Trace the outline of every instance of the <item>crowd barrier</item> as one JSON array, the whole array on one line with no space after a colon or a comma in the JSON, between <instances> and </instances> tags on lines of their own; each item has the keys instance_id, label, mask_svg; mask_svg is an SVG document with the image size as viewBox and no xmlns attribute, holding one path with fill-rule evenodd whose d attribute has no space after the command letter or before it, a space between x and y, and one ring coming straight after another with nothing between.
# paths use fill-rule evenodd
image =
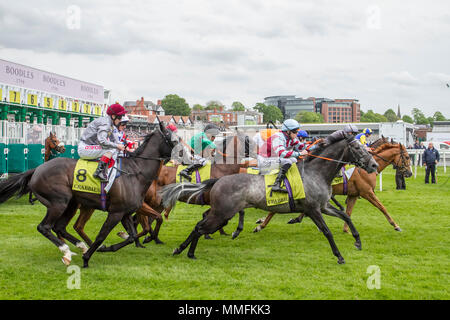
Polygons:
<instances>
[{"instance_id":1,"label":"crowd barrier","mask_svg":"<svg viewBox=\"0 0 450 320\"><path fill-rule=\"evenodd\" d=\"M12 122L4 120L0 122L0 176L4 176L10 173L20 173L36 167L44 162L45 150L45 141L51 132L55 133L59 141L64 143L66 151L62 154L58 154L57 157L79 158L77 151L77 144L84 128L79 128L56 125L33 124L24 122Z\"/></svg>"}]
</instances>

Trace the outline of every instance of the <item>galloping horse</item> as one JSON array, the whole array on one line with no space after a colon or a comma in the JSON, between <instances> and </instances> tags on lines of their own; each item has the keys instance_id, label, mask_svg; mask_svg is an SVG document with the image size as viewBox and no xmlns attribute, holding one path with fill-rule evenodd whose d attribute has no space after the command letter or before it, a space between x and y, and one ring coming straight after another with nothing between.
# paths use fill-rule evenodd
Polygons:
<instances>
[{"instance_id":1,"label":"galloping horse","mask_svg":"<svg viewBox=\"0 0 450 320\"><path fill-rule=\"evenodd\" d=\"M20 197L31 191L36 195L39 201L47 207L47 214L43 220L38 226L38 231L55 244L64 255L62 260L66 265L70 264L73 253L67 245L53 234L52 230L60 237L66 239L83 251L84 267L88 267L89 260L115 226L121 221L130 235L130 238L115 246L115 250L126 245L136 237L136 231L133 225L131 214L141 207L145 193L156 176L163 162L170 158L172 149L178 141L161 123L156 130L148 134L142 144L129 158L123 159L122 168L126 173L117 178L110 190L106 202L107 218L94 242L88 250L85 243L70 235L66 230L67 223L74 215L80 205L87 208L102 209L100 195L71 190L74 177L74 169L78 160L65 158L58 158L43 164L36 168L10 178L0 183L0 204L16 194Z\"/></svg>"},{"instance_id":2,"label":"galloping horse","mask_svg":"<svg viewBox=\"0 0 450 320\"><path fill-rule=\"evenodd\" d=\"M136 237L135 243L137 247L144 247L139 243L139 238L150 232L150 236L145 239L144 244L154 240L158 244L164 243L158 237L159 232L163 219L161 214L164 209L159 191L162 187L176 182L176 174L178 165L175 166L162 166L158 173L157 178L150 186L145 195L143 205L136 213L136 222L140 224L143 229ZM246 136L238 132L237 135L226 137L222 144L222 151L218 150L214 157L214 161L211 166L211 178L219 178L223 176L238 173L240 168L244 165L240 164L243 155L247 156L252 153L254 149L251 140ZM90 246L92 242L84 231L84 227L93 214L94 209L84 208L83 205L80 209L80 214L73 227L77 232L87 243ZM205 193L204 197L191 204L209 205L209 194ZM243 212L240 212L240 220L237 230L243 230ZM119 232L118 235L126 240L129 236L124 232ZM156 225L154 230L151 229L152 220L156 220ZM165 214L166 220L171 210L171 209L167 208ZM226 234L221 228L220 230L221 234ZM185 201L188 199L180 199L180 201ZM106 250L102 247L101 251ZM235 237L235 232L232 236Z\"/></svg>"},{"instance_id":3,"label":"galloping horse","mask_svg":"<svg viewBox=\"0 0 450 320\"><path fill-rule=\"evenodd\" d=\"M59 154L65 153L66 149L65 148L64 143L60 142L55 133L51 132L50 131L50 135L46 138L45 143L45 151L44 162L48 161L54 158ZM29 201L32 206L37 199L38 198L33 198L33 195L31 191L29 194Z\"/></svg>"},{"instance_id":4,"label":"galloping horse","mask_svg":"<svg viewBox=\"0 0 450 320\"><path fill-rule=\"evenodd\" d=\"M190 244L188 258L196 259L194 253L199 239L201 235L214 232L228 223L235 213L246 208L253 207L280 213L304 212L312 219L328 240L333 252L340 264L345 262L338 249L331 234L320 212L339 217L348 223L355 239L355 246L361 250L360 237L349 216L333 207L328 203L331 195L331 182L343 165L343 163L352 163L371 172L376 172L377 165L373 158L353 135L349 135L346 139L339 141L327 146L322 143L314 150L306 160L296 164L301 175L306 198L294 201L293 211L290 204L282 204L268 207L266 198L265 179L263 175L239 174L226 176L216 180L212 179L200 184L173 184L163 188L162 196L165 207L172 207L181 196L198 196L210 189L211 208L206 211L202 220L198 222L194 229L185 241L173 251L173 255L180 254ZM324 157L335 160L327 162Z\"/></svg>"},{"instance_id":5,"label":"galloping horse","mask_svg":"<svg viewBox=\"0 0 450 320\"><path fill-rule=\"evenodd\" d=\"M410 158L404 145L390 142L383 137L374 142L371 146L374 150L371 153L378 164L377 173L368 173L367 171L359 169L355 170L348 182L348 188L345 194L343 183L337 184L332 186L333 195L347 195L346 203L347 205L346 212L350 217L355 204L358 197L363 197L380 210L385 216L389 223L393 226L396 231L401 231L400 227L392 218L374 192L376 185L376 175L384 170L388 165L393 164L397 166L402 173L407 177L411 177L412 173L411 168ZM257 232L265 228L273 216L272 212L264 219L257 220L263 222L253 231ZM299 217L290 220L288 224L300 223L305 215L301 214ZM348 232L348 225L344 224L344 232Z\"/></svg>"}]
</instances>

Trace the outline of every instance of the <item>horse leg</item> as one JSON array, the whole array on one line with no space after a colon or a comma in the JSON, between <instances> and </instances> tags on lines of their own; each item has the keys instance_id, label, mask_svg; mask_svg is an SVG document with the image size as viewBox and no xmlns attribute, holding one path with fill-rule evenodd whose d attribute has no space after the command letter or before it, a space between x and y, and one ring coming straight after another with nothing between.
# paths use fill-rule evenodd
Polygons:
<instances>
[{"instance_id":1,"label":"horse leg","mask_svg":"<svg viewBox=\"0 0 450 320\"><path fill-rule=\"evenodd\" d=\"M149 227L148 232L150 232L150 238L147 242L154 240L156 244L164 244L158 237L160 228L163 222L162 214L155 210L144 202L143 208L145 208L145 213L148 217L152 219L152 221L148 221L151 219L147 219L147 222L149 223ZM151 224L153 220L156 220L156 222L155 228L152 232L151 225Z\"/></svg>"},{"instance_id":2,"label":"horse leg","mask_svg":"<svg viewBox=\"0 0 450 320\"><path fill-rule=\"evenodd\" d=\"M30 190L29 195L29 203L32 205L34 205L34 202L39 199L35 198L33 198L33 194Z\"/></svg>"},{"instance_id":3,"label":"horse leg","mask_svg":"<svg viewBox=\"0 0 450 320\"><path fill-rule=\"evenodd\" d=\"M86 244L73 236L67 232L66 228L69 223L75 214L78 208L78 203L72 199L61 217L55 224L53 229L58 236L66 239L77 247L81 249L83 254L89 249Z\"/></svg>"},{"instance_id":4,"label":"horse leg","mask_svg":"<svg viewBox=\"0 0 450 320\"><path fill-rule=\"evenodd\" d=\"M220 219L216 216L212 217L210 213L210 217L207 217L198 223L194 229L192 239L190 243L190 247L187 256L192 259L196 259L195 255L195 251L198 241L202 234L213 233L227 224L227 222Z\"/></svg>"},{"instance_id":5,"label":"horse leg","mask_svg":"<svg viewBox=\"0 0 450 320\"><path fill-rule=\"evenodd\" d=\"M355 247L359 250L361 250L361 242L359 234L354 225L352 222L351 218L344 212L337 209L328 203L326 207L321 211L325 214L339 218L346 222L347 225L349 226L353 236L355 239Z\"/></svg>"},{"instance_id":6,"label":"horse leg","mask_svg":"<svg viewBox=\"0 0 450 320\"><path fill-rule=\"evenodd\" d=\"M121 221L123 225L127 231L129 235L129 237L123 241L119 243L109 246L105 246L98 249L99 252L115 252L128 245L134 242L137 237L137 233L134 226L133 221L132 214L126 214L128 215L124 215Z\"/></svg>"},{"instance_id":7,"label":"horse leg","mask_svg":"<svg viewBox=\"0 0 450 320\"><path fill-rule=\"evenodd\" d=\"M198 223L197 224L193 231L190 233L188 237L178 248L174 249L173 254L173 255L177 255L183 252L186 248L191 242L195 234L198 233L196 230L198 224L202 221L206 219L206 214L212 209L208 209L203 215L203 219Z\"/></svg>"},{"instance_id":8,"label":"horse leg","mask_svg":"<svg viewBox=\"0 0 450 320\"><path fill-rule=\"evenodd\" d=\"M265 228L270 221L274 215L276 213L270 212L269 213L262 223L263 224L258 225L253 231L254 232L258 232Z\"/></svg>"},{"instance_id":9,"label":"horse leg","mask_svg":"<svg viewBox=\"0 0 450 320\"><path fill-rule=\"evenodd\" d=\"M89 246L91 246L93 242L92 241L87 235L84 231L84 228L87 222L91 217L95 210L95 209L80 207L80 214L73 227L74 229L87 244Z\"/></svg>"},{"instance_id":10,"label":"horse leg","mask_svg":"<svg viewBox=\"0 0 450 320\"><path fill-rule=\"evenodd\" d=\"M338 206L339 210L343 211L345 210L344 208L337 200L334 196L333 194L331 197L331 199L335 204L336 205Z\"/></svg>"},{"instance_id":11,"label":"horse leg","mask_svg":"<svg viewBox=\"0 0 450 320\"><path fill-rule=\"evenodd\" d=\"M65 265L70 265L72 255L76 255L75 253L71 252L69 246L61 240L56 237L51 231L59 218L63 213L67 206L63 203L59 203L53 206L49 206L47 209L47 214L37 228L38 231L56 245L60 251L64 254L62 260Z\"/></svg>"},{"instance_id":12,"label":"horse leg","mask_svg":"<svg viewBox=\"0 0 450 320\"><path fill-rule=\"evenodd\" d=\"M289 224L301 223L305 215L304 213L301 213L297 218L291 219L288 221L288 225Z\"/></svg>"},{"instance_id":13,"label":"horse leg","mask_svg":"<svg viewBox=\"0 0 450 320\"><path fill-rule=\"evenodd\" d=\"M240 210L242 211L239 211L239 222L237 228L232 234L232 239L233 239L237 238L243 229L244 225L244 210Z\"/></svg>"},{"instance_id":14,"label":"horse leg","mask_svg":"<svg viewBox=\"0 0 450 320\"><path fill-rule=\"evenodd\" d=\"M347 206L346 210L346 214L350 217L352 213L354 206L358 198L357 196L347 196L346 201ZM345 223L342 231L348 233L349 232L347 223Z\"/></svg>"},{"instance_id":15,"label":"horse leg","mask_svg":"<svg viewBox=\"0 0 450 320\"><path fill-rule=\"evenodd\" d=\"M364 197L366 199L381 211L384 215L388 221L394 228L397 231L402 231L401 229L388 213L386 209L376 196L373 192L373 191L366 194L360 196Z\"/></svg>"},{"instance_id":16,"label":"horse leg","mask_svg":"<svg viewBox=\"0 0 450 320\"><path fill-rule=\"evenodd\" d=\"M332 234L322 217L320 210L316 209L314 209L310 211L309 210L308 215L313 221L321 232L324 234L328 241L331 247L333 253L338 259L338 263L340 264L344 264L345 262L337 247Z\"/></svg>"},{"instance_id":17,"label":"horse leg","mask_svg":"<svg viewBox=\"0 0 450 320\"><path fill-rule=\"evenodd\" d=\"M89 266L89 261L95 251L96 251L106 238L114 227L123 219L124 213L120 213L116 212L117 213L109 213L107 218L102 227L95 240L92 244L87 252L83 256L83 263L84 261L83 267L86 268Z\"/></svg>"}]
</instances>

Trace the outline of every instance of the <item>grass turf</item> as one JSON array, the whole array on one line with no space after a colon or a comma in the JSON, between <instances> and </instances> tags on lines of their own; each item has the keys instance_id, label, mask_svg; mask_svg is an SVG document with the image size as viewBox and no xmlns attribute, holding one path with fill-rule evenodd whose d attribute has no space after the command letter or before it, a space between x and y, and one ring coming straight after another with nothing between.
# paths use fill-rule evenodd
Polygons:
<instances>
[{"instance_id":1,"label":"grass turf","mask_svg":"<svg viewBox=\"0 0 450 320\"><path fill-rule=\"evenodd\" d=\"M423 170L419 168L417 179L408 178L406 191L395 191L394 170L386 169L383 173L383 192L375 191L403 232L395 232L380 211L361 198L357 201L352 218L361 236L363 251L355 250L353 236L342 233L342 221L325 215L325 220L333 233L337 245L346 261L346 265L338 265L327 241L310 220L306 218L301 224L289 225L285 223L297 214L276 215L266 229L256 234L252 233L257 219L265 215L262 210L246 209L244 232L235 240L215 233L212 240L200 239L196 252L197 260L188 259L185 252L175 258L170 253L188 236L206 208L179 204L162 226L160 237L166 245L147 244L144 250L131 245L115 253L95 253L88 269L81 269L80 289L68 289L67 282L71 275L61 261L62 253L35 229L45 215L45 209L41 204L29 205L26 198L10 200L0 206L0 299L449 299L449 270L450 181L444 184L450 174L444 175L443 168L439 168L438 185L424 185ZM96 212L86 228L87 233L94 239L107 214ZM367 289L368 267L374 265L380 268L380 289ZM117 231L124 229L119 224L105 242L111 244L118 242ZM78 249L70 245L72 250L80 254L73 257L72 265L82 267L82 258ZM230 233L235 229L238 220L236 215L224 229ZM343 203L345 197L339 196L339 200ZM70 226L68 231L75 234Z\"/></svg>"}]
</instances>

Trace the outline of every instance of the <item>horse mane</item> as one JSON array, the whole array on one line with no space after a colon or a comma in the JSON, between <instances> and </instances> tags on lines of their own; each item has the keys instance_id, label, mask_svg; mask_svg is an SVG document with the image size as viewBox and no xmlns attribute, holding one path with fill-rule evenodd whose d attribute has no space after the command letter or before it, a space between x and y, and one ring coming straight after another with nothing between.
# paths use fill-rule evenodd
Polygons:
<instances>
[{"instance_id":1,"label":"horse mane","mask_svg":"<svg viewBox=\"0 0 450 320\"><path fill-rule=\"evenodd\" d=\"M150 139L154 134L156 130L150 132L146 135L145 135L144 139L140 146L134 152L130 152L129 155L131 157L135 157L141 155L144 150Z\"/></svg>"},{"instance_id":2,"label":"horse mane","mask_svg":"<svg viewBox=\"0 0 450 320\"><path fill-rule=\"evenodd\" d=\"M373 151L373 153L377 153L375 154L381 153L381 152L394 147L395 147L399 145L396 143L392 143L386 142L386 143L380 146Z\"/></svg>"}]
</instances>

